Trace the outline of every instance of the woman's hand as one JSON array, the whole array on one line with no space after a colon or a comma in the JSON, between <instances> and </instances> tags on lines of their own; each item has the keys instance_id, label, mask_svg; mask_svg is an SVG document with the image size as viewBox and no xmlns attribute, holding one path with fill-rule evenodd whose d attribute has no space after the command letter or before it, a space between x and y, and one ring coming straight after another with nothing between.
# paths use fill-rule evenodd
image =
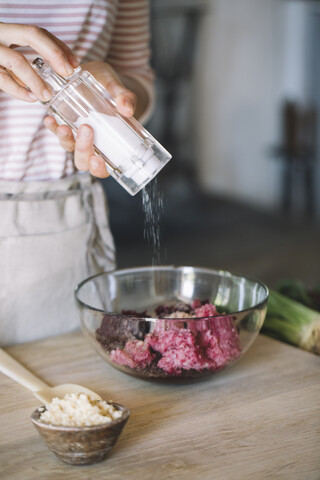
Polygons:
<instances>
[{"instance_id":1,"label":"woman's hand","mask_svg":"<svg viewBox=\"0 0 320 480\"><path fill-rule=\"evenodd\" d=\"M45 59L49 61L55 71L61 75L67 76L73 73L73 69L79 65L78 61L67 45L46 30L33 25L12 24L0 23L0 89L17 98L25 101L32 102L37 100L48 101L52 95L41 78L40 78L24 56L19 52L13 49L14 46L27 46L31 47Z\"/></svg>"},{"instance_id":2,"label":"woman's hand","mask_svg":"<svg viewBox=\"0 0 320 480\"><path fill-rule=\"evenodd\" d=\"M51 131L57 135L62 146L66 150L71 152L74 151L74 159L76 167L80 170L85 171L89 170L92 175L102 178L109 176L104 160L99 156L94 153L93 142L94 133L91 127L87 125L82 125L78 130L76 140L74 137L71 128L65 125L58 125L53 117L47 116L44 122L46 127ZM109 92L115 99L119 112L123 115L129 117L134 114L137 99L135 94L126 88L124 86L110 65L104 62L95 61L82 65L83 69L89 71Z\"/></svg>"},{"instance_id":3,"label":"woman's hand","mask_svg":"<svg viewBox=\"0 0 320 480\"><path fill-rule=\"evenodd\" d=\"M33 102L37 100L48 101L53 96L44 81L40 78L25 57L13 48L17 46L29 46L49 62L57 73L63 76L68 76L72 74L74 69L79 66L79 62L68 46L45 29L32 25L0 23L0 89L16 98L29 102ZM79 128L76 141L70 128L65 125L59 126L53 117L46 117L45 126L58 136L61 144L66 150L75 152L75 165L80 170L89 170L92 175L103 178L109 176L104 160L100 157L94 154L93 143L93 129L89 126L83 125ZM94 75L97 79L110 93L115 99L119 112L123 115L129 117L133 115L135 110L137 99L136 95L125 87L110 65L106 63L95 61L82 66Z\"/></svg>"}]
</instances>

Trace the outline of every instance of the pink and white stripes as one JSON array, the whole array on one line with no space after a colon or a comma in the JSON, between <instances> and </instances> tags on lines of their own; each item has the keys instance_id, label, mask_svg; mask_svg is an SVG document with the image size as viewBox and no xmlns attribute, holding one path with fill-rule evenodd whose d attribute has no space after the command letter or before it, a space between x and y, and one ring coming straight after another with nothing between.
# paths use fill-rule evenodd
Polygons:
<instances>
[{"instance_id":1,"label":"pink and white stripes","mask_svg":"<svg viewBox=\"0 0 320 480\"><path fill-rule=\"evenodd\" d=\"M149 64L150 58L149 41L150 37L149 26L149 9L148 0L66 0L29 0L17 0L8 2L0 2L0 22L32 24L45 28L66 43L78 57L82 63L95 60L105 60L111 64L116 71L135 78L143 85L152 103L152 84L153 74ZM18 181L52 180L62 178L75 172L72 156L64 151L55 136L44 128L45 107L39 103L31 104L13 98L0 90L0 179ZM18 50L31 62L38 54L31 49L19 46Z\"/></svg>"}]
</instances>

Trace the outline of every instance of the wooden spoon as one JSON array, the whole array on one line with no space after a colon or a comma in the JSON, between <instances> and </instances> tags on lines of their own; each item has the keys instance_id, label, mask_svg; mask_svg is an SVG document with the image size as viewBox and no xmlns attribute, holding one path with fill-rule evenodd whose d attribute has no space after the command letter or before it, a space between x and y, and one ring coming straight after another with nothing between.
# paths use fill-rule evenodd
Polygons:
<instances>
[{"instance_id":1,"label":"wooden spoon","mask_svg":"<svg viewBox=\"0 0 320 480\"><path fill-rule=\"evenodd\" d=\"M63 398L66 394L73 393L84 393L91 396L93 399L101 400L101 397L96 393L83 386L76 384L64 384L53 387L49 386L33 374L14 359L6 352L0 348L0 372L1 372L33 392L34 396L44 403L49 403L54 397Z\"/></svg>"}]
</instances>

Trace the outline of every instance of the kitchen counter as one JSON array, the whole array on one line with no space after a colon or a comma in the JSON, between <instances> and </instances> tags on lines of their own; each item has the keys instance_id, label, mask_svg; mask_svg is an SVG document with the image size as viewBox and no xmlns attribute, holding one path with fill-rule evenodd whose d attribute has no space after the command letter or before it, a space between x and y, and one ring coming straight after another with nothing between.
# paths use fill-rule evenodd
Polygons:
<instances>
[{"instance_id":1,"label":"kitchen counter","mask_svg":"<svg viewBox=\"0 0 320 480\"><path fill-rule=\"evenodd\" d=\"M101 359L80 332L7 348L10 354L50 385L65 383L79 383L96 391L105 399L124 404L130 408L131 416L116 445L105 462L90 466L68 466L50 452L30 421L30 414L40 404L32 393L0 373L0 479L55 480L59 479L156 480L182 479L187 480L258 480L263 479L320 480L320 357L260 335L254 344L240 361L228 370L202 382L184 385L166 385L140 380L113 369Z\"/></svg>"}]
</instances>

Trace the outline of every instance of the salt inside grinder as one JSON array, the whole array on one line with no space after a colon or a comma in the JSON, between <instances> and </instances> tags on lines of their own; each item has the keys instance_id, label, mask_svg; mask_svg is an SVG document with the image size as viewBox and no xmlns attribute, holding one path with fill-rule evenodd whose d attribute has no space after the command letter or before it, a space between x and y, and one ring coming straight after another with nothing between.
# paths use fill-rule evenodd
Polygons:
<instances>
[{"instance_id":1,"label":"salt inside grinder","mask_svg":"<svg viewBox=\"0 0 320 480\"><path fill-rule=\"evenodd\" d=\"M125 118L118 112L115 101L106 89L88 72L78 67L70 77L62 77L55 72L49 63L40 58L36 58L33 62L33 67L41 78L50 86L53 96L51 100L45 103L48 107L47 113L55 118L58 124L68 124L75 133L82 124L90 125L94 131L94 148L96 153L104 159L110 173L130 194L134 195L153 179L172 157L135 118Z\"/></svg>"}]
</instances>

